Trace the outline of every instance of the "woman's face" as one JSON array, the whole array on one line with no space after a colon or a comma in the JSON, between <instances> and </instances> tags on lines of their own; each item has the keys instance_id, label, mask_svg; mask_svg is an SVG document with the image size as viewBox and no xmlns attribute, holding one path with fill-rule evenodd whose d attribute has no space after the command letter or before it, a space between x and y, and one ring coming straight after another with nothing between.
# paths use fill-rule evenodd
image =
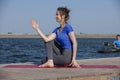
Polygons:
<instances>
[{"instance_id":1,"label":"woman's face","mask_svg":"<svg viewBox=\"0 0 120 80\"><path fill-rule=\"evenodd\" d=\"M62 14L61 16L60 11L57 11L56 14L56 20L59 24L62 20Z\"/></svg>"}]
</instances>

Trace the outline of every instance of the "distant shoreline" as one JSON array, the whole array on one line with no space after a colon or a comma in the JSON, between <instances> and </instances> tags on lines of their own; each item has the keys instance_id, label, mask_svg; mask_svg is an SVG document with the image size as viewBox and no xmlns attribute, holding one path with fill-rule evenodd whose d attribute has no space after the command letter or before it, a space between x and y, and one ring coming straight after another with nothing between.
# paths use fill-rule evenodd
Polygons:
<instances>
[{"instance_id":1,"label":"distant shoreline","mask_svg":"<svg viewBox=\"0 0 120 80\"><path fill-rule=\"evenodd\" d=\"M76 34L76 37L79 38L115 38L116 34ZM40 36L39 35L25 34L0 34L0 38L40 38Z\"/></svg>"}]
</instances>

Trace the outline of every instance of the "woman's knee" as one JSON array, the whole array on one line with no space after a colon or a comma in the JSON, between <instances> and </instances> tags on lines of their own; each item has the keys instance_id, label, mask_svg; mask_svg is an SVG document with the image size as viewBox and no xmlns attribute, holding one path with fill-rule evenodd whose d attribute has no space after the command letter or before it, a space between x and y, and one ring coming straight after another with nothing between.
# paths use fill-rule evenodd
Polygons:
<instances>
[{"instance_id":1,"label":"woman's knee","mask_svg":"<svg viewBox=\"0 0 120 80\"><path fill-rule=\"evenodd\" d=\"M58 57L57 59L53 58L54 64L57 65L69 65L71 63L71 59L63 57L64 58L60 58Z\"/></svg>"},{"instance_id":2,"label":"woman's knee","mask_svg":"<svg viewBox=\"0 0 120 80\"><path fill-rule=\"evenodd\" d=\"M49 41L51 42L45 42L45 46L52 46L53 42L54 41Z\"/></svg>"}]
</instances>

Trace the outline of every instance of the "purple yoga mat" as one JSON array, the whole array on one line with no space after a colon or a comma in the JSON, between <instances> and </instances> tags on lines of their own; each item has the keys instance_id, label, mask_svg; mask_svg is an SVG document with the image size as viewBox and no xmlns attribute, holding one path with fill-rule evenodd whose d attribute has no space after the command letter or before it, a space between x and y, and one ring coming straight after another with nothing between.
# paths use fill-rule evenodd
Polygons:
<instances>
[{"instance_id":1,"label":"purple yoga mat","mask_svg":"<svg viewBox=\"0 0 120 80\"><path fill-rule=\"evenodd\" d=\"M116 65L90 65L82 64L81 63L80 68L102 68L111 69L116 68L120 68L120 67L119 67ZM7 65L2 68L41 68L37 66L39 65L30 64L32 65ZM74 67L70 67L60 66L56 66L53 68L72 68ZM49 67L45 67L43 68L47 68Z\"/></svg>"}]
</instances>

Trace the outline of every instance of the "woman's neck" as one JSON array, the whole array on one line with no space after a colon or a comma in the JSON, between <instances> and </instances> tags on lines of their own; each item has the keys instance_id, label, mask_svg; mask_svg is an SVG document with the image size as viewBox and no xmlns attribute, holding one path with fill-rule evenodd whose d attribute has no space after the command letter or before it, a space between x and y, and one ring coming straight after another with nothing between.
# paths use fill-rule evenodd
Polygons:
<instances>
[{"instance_id":1,"label":"woman's neck","mask_svg":"<svg viewBox=\"0 0 120 80\"><path fill-rule=\"evenodd\" d=\"M67 22L61 22L60 25L61 28L65 28L64 27L66 23Z\"/></svg>"}]
</instances>

